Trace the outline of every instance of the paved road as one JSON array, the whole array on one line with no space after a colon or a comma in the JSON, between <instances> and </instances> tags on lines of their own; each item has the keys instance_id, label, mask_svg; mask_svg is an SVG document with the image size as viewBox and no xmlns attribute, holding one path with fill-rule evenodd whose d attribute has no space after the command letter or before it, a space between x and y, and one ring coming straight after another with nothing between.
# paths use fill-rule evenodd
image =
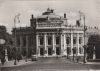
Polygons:
<instances>
[{"instance_id":1,"label":"paved road","mask_svg":"<svg viewBox=\"0 0 100 71\"><path fill-rule=\"evenodd\" d=\"M95 65L91 64L81 64L75 63L65 58L40 58L38 61L34 62L33 62L30 64L20 66L14 67L9 67L3 68L0 70L5 71L52 71L50 70L55 71L60 71L73 70L77 70L75 71L80 70L91 70L100 69L100 64L93 64Z\"/></svg>"}]
</instances>

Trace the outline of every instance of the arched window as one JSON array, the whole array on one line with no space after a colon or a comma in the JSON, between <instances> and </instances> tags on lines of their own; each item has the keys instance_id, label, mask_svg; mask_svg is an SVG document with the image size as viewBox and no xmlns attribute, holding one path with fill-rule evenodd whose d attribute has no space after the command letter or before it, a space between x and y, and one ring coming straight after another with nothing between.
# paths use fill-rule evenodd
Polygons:
<instances>
[{"instance_id":1,"label":"arched window","mask_svg":"<svg viewBox=\"0 0 100 71\"><path fill-rule=\"evenodd\" d=\"M70 44L71 43L70 40L71 42L70 37L66 37L66 44Z\"/></svg>"}]
</instances>

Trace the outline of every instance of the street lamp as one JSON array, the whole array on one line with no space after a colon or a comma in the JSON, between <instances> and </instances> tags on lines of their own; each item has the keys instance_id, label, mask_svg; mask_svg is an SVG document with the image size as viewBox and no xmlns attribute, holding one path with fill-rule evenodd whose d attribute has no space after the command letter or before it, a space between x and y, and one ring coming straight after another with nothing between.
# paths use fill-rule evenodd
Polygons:
<instances>
[{"instance_id":1,"label":"street lamp","mask_svg":"<svg viewBox=\"0 0 100 71\"><path fill-rule=\"evenodd\" d=\"M16 54L17 56L16 52L16 48L17 50L16 45L16 19L15 21L16 17L15 15L14 19L14 23L15 31L14 29L15 34L14 32L15 38L14 36L15 40L14 39L15 43L15 47L14 45L15 49L15 58L14 65L16 65L17 64L16 59Z\"/></svg>"},{"instance_id":2,"label":"street lamp","mask_svg":"<svg viewBox=\"0 0 100 71\"><path fill-rule=\"evenodd\" d=\"M86 45L83 46L84 50L84 57L83 62L86 63Z\"/></svg>"},{"instance_id":3,"label":"street lamp","mask_svg":"<svg viewBox=\"0 0 100 71\"><path fill-rule=\"evenodd\" d=\"M15 36L14 38L15 38L14 42L15 40L15 58L14 65L18 64L17 63L16 58L17 60L17 53L16 40L16 23L18 20L18 24L20 22L19 18L20 14L19 14L15 16L14 19L14 23L15 31L14 29L15 34L14 32ZM17 21L16 20L17 18Z\"/></svg>"},{"instance_id":4,"label":"street lamp","mask_svg":"<svg viewBox=\"0 0 100 71\"><path fill-rule=\"evenodd\" d=\"M86 63L86 51L85 38L85 31L87 30L85 24L85 15L81 12L79 10L80 16L80 17L83 16L84 26L84 47L83 45L84 51L84 55L83 62Z\"/></svg>"},{"instance_id":5,"label":"street lamp","mask_svg":"<svg viewBox=\"0 0 100 71\"><path fill-rule=\"evenodd\" d=\"M85 39L85 33L86 29L85 22L85 15L83 15L84 23L84 58L83 62L86 63L86 50Z\"/></svg>"}]
</instances>

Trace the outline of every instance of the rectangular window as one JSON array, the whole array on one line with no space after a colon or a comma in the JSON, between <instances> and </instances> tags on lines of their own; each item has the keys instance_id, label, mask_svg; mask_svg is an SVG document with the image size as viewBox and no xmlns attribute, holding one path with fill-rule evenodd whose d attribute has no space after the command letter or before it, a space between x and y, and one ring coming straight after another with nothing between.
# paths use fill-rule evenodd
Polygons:
<instances>
[{"instance_id":1,"label":"rectangular window","mask_svg":"<svg viewBox=\"0 0 100 71\"><path fill-rule=\"evenodd\" d=\"M52 43L52 37L50 36L48 36L48 45L51 45Z\"/></svg>"},{"instance_id":2,"label":"rectangular window","mask_svg":"<svg viewBox=\"0 0 100 71\"><path fill-rule=\"evenodd\" d=\"M77 42L77 38L75 36L73 39L73 44L76 44Z\"/></svg>"},{"instance_id":3,"label":"rectangular window","mask_svg":"<svg viewBox=\"0 0 100 71\"><path fill-rule=\"evenodd\" d=\"M69 54L70 56L71 52L71 47L67 47L67 54Z\"/></svg>"},{"instance_id":4,"label":"rectangular window","mask_svg":"<svg viewBox=\"0 0 100 71\"><path fill-rule=\"evenodd\" d=\"M20 39L21 38L17 37L16 42L17 46L20 46Z\"/></svg>"},{"instance_id":5,"label":"rectangular window","mask_svg":"<svg viewBox=\"0 0 100 71\"><path fill-rule=\"evenodd\" d=\"M76 54L77 52L77 48L75 47L73 47L73 53Z\"/></svg>"},{"instance_id":6,"label":"rectangular window","mask_svg":"<svg viewBox=\"0 0 100 71\"><path fill-rule=\"evenodd\" d=\"M70 37L66 37L66 44L70 44Z\"/></svg>"},{"instance_id":7,"label":"rectangular window","mask_svg":"<svg viewBox=\"0 0 100 71\"><path fill-rule=\"evenodd\" d=\"M59 44L60 40L60 37L58 35L56 38L56 44Z\"/></svg>"},{"instance_id":8,"label":"rectangular window","mask_svg":"<svg viewBox=\"0 0 100 71\"><path fill-rule=\"evenodd\" d=\"M83 54L83 48L81 47L79 47L79 53L82 54Z\"/></svg>"},{"instance_id":9,"label":"rectangular window","mask_svg":"<svg viewBox=\"0 0 100 71\"><path fill-rule=\"evenodd\" d=\"M23 46L26 46L26 39L27 38L23 37Z\"/></svg>"},{"instance_id":10,"label":"rectangular window","mask_svg":"<svg viewBox=\"0 0 100 71\"><path fill-rule=\"evenodd\" d=\"M44 39L43 37L40 37L40 45L43 45Z\"/></svg>"},{"instance_id":11,"label":"rectangular window","mask_svg":"<svg viewBox=\"0 0 100 71\"><path fill-rule=\"evenodd\" d=\"M82 37L79 37L79 44L82 44Z\"/></svg>"}]
</instances>

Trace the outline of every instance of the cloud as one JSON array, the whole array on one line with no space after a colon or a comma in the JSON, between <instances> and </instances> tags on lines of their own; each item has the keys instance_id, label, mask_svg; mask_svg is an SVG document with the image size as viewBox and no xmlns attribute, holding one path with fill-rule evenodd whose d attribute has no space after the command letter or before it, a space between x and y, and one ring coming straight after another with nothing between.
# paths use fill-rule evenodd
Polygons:
<instances>
[{"instance_id":1,"label":"cloud","mask_svg":"<svg viewBox=\"0 0 100 71\"><path fill-rule=\"evenodd\" d=\"M68 19L72 19L76 20L79 19L79 13L76 11L77 12L73 11L69 11L65 12L58 13L60 16L64 16L64 13L66 13L67 20Z\"/></svg>"},{"instance_id":2,"label":"cloud","mask_svg":"<svg viewBox=\"0 0 100 71\"><path fill-rule=\"evenodd\" d=\"M49 4L49 7L55 9L57 14L57 12L60 13L61 13L62 17L64 13L66 13L70 23L73 23L71 22L75 20L73 19L77 19L79 18L78 15L78 11L80 10L85 13L86 17L86 24L88 24L92 26L93 25L98 25L100 22L100 21L98 21L100 19L96 20L98 19L96 18L98 14L97 15L97 10L96 6L98 4L94 2L97 0L74 0L76 1L72 0L60 0L56 1L54 0L50 1L46 0L41 1L37 0L39 1L28 1L26 0L22 1L18 0L20 1L10 1L4 2L6 1L0 1L0 23L1 23L7 26L7 28L11 28L15 26L12 24L14 24L13 20L15 15L19 13L21 13L20 20L21 21L19 25L18 23L17 26L29 26L30 24L30 18L32 13L35 17L41 15L43 11L45 11L47 8ZM97 21L99 22L97 24Z\"/></svg>"},{"instance_id":3,"label":"cloud","mask_svg":"<svg viewBox=\"0 0 100 71\"><path fill-rule=\"evenodd\" d=\"M37 10L30 10L26 12L29 14L33 14L35 18L36 17L39 16L43 13L41 11Z\"/></svg>"}]
</instances>

